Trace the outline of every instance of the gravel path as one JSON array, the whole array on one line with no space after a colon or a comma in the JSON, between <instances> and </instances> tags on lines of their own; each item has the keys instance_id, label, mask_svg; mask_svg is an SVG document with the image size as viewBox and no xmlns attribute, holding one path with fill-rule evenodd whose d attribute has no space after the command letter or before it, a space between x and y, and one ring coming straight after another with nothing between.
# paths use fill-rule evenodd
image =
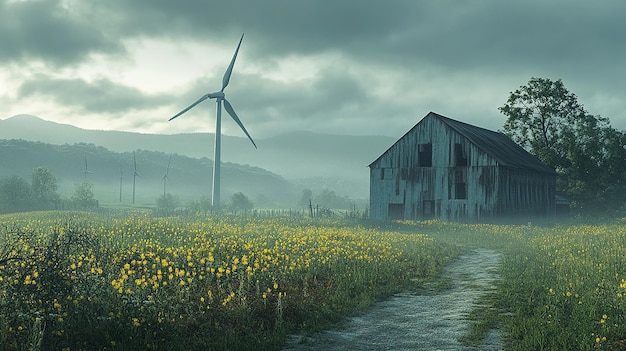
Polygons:
<instances>
[{"instance_id":1,"label":"gravel path","mask_svg":"<svg viewBox=\"0 0 626 351\"><path fill-rule=\"evenodd\" d=\"M463 346L458 340L467 330L468 322L466 318L481 295L493 288L493 282L498 279L496 271L500 261L500 254L492 250L482 249L473 249L455 260L446 267L439 282L447 283L450 288L440 291L426 288L423 293L415 294L405 293L396 295L389 299L375 304L363 314L349 318L341 329L322 332L309 337L293 336L286 344L284 351L352 350L496 350L502 350L501 332L494 330L490 332L480 347L476 348Z\"/></svg>"}]
</instances>

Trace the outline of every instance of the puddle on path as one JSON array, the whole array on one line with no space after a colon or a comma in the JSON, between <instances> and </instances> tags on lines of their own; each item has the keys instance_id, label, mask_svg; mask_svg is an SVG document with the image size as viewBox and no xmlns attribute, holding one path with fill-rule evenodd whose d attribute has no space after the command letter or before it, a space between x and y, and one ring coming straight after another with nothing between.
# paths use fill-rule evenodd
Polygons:
<instances>
[{"instance_id":1,"label":"puddle on path","mask_svg":"<svg viewBox=\"0 0 626 351\"><path fill-rule=\"evenodd\" d=\"M462 345L458 340L467 330L469 322L467 316L481 295L493 288L493 282L498 278L496 270L500 262L500 254L493 250L481 249L473 249L449 264L442 274L441 281L449 282L449 289L428 293L428 286L424 293L419 295L406 293L396 295L387 300L377 303L361 315L350 317L341 329L325 331L308 337L294 336L288 340L283 351L360 350L471 350L502 350L503 346L500 332L496 330L490 331L482 346L475 348Z\"/></svg>"}]
</instances>

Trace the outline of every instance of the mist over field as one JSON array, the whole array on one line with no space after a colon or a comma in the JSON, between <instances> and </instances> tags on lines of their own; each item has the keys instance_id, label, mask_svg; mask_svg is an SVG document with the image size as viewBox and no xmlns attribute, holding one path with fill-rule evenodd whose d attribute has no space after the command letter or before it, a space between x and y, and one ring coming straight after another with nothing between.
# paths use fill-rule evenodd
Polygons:
<instances>
[{"instance_id":1,"label":"mist over field","mask_svg":"<svg viewBox=\"0 0 626 351\"><path fill-rule=\"evenodd\" d=\"M133 151L135 156L139 176L135 178L136 206L153 206L164 190L163 176L168 173L165 192L179 198L179 205L211 195L213 135L206 133L164 135L88 130L43 120L35 116L21 115L0 121L0 139L5 139L0 150L0 160L5 166L0 169L0 178L16 175L29 180L33 169L42 166L49 168L58 178L60 193L69 197L74 191L75 184L88 181L93 183L95 196L105 205L131 204L134 168ZM367 206L369 174L367 164L394 141L391 137L357 137L296 132L257 141L260 149L254 149L245 138L222 136L222 193L228 198L238 192L245 194L257 208L299 208L303 189L310 189L313 196L331 192L344 201L338 204L341 209L349 209L356 204L360 207ZM120 201L120 176L122 184L122 201ZM85 176L85 159L89 172ZM332 203L321 204L329 208Z\"/></svg>"}]
</instances>

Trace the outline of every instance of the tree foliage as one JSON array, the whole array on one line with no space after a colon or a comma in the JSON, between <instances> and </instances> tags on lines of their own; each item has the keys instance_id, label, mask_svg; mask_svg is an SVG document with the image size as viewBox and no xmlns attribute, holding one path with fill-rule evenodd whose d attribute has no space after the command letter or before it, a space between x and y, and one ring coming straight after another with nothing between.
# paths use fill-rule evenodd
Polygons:
<instances>
[{"instance_id":1,"label":"tree foliage","mask_svg":"<svg viewBox=\"0 0 626 351\"><path fill-rule=\"evenodd\" d=\"M56 209L60 203L60 197L57 191L58 188L56 176L46 167L37 167L32 171L30 184L26 179L16 175L4 178L0 180L0 212L2 213Z\"/></svg>"},{"instance_id":2,"label":"tree foliage","mask_svg":"<svg viewBox=\"0 0 626 351\"><path fill-rule=\"evenodd\" d=\"M252 202L246 195L241 192L237 192L231 197L230 206L233 210L238 211L244 211L251 210L254 206Z\"/></svg>"},{"instance_id":3,"label":"tree foliage","mask_svg":"<svg viewBox=\"0 0 626 351\"><path fill-rule=\"evenodd\" d=\"M35 202L37 209L53 209L60 198L59 194L57 193L58 185L56 176L46 167L38 167L33 169L31 177L31 188L32 198Z\"/></svg>"},{"instance_id":4,"label":"tree foliage","mask_svg":"<svg viewBox=\"0 0 626 351\"><path fill-rule=\"evenodd\" d=\"M209 212L213 209L212 205L212 201L210 197L206 196L202 196L197 200L193 200L188 202L185 206L185 207L189 212L194 213L205 213L205 214Z\"/></svg>"},{"instance_id":5,"label":"tree foliage","mask_svg":"<svg viewBox=\"0 0 626 351\"><path fill-rule=\"evenodd\" d=\"M12 212L28 211L32 208L31 195L31 188L29 183L21 177L17 176L11 176L0 181L0 211L5 213Z\"/></svg>"},{"instance_id":6,"label":"tree foliage","mask_svg":"<svg viewBox=\"0 0 626 351\"><path fill-rule=\"evenodd\" d=\"M162 195L158 197L156 203L158 212L163 215L167 215L171 213L179 206L179 202L178 198L169 193Z\"/></svg>"},{"instance_id":7,"label":"tree foliage","mask_svg":"<svg viewBox=\"0 0 626 351\"><path fill-rule=\"evenodd\" d=\"M99 204L98 200L96 200L93 192L93 188L94 184L86 181L75 185L75 192L71 199L75 207L86 210L91 210L97 208Z\"/></svg>"},{"instance_id":8,"label":"tree foliage","mask_svg":"<svg viewBox=\"0 0 626 351\"><path fill-rule=\"evenodd\" d=\"M516 142L527 149L547 165L553 167L557 172L557 190L570 197L573 207L579 211L603 213L622 210L626 202L625 197L626 186L623 174L626 172L626 138L624 132L612 128L608 118L590 115L579 102L575 94L568 91L561 80L554 81L543 78L532 78L529 83L512 92L507 101L499 110L508 117L503 127L503 131Z\"/></svg>"}]
</instances>

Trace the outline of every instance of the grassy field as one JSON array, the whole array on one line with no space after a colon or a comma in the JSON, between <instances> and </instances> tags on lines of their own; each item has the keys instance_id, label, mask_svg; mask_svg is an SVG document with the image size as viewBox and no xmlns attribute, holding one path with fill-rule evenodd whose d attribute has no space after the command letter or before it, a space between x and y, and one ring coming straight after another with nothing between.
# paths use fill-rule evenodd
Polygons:
<instances>
[{"instance_id":1,"label":"grassy field","mask_svg":"<svg viewBox=\"0 0 626 351\"><path fill-rule=\"evenodd\" d=\"M365 308L376 299L405 288L412 278L431 276L459 252L454 246L441 244L424 235L363 228L344 221L296 219L187 218L152 218L140 213L108 218L86 213L45 212L0 217L0 327L0 349L99 349L134 350L138 349L223 350L278 349L288 333L299 331L315 331L328 326L354 310Z\"/></svg>"},{"instance_id":2,"label":"grassy field","mask_svg":"<svg viewBox=\"0 0 626 351\"><path fill-rule=\"evenodd\" d=\"M626 222L601 225L536 226L466 225L435 222L395 223L383 228L347 220L277 218L267 219L232 217L185 217L153 218L142 212L103 216L87 213L44 212L0 216L0 350L83 349L277 350L289 333L314 331L326 328L349 314L395 292L411 288L411 284L430 278L467 246L494 248L504 253L498 286L472 314L474 322L465 343L477 343L484 331L494 326L504 328L508 350L616 350L626 348Z\"/></svg>"},{"instance_id":3,"label":"grassy field","mask_svg":"<svg viewBox=\"0 0 626 351\"><path fill-rule=\"evenodd\" d=\"M501 326L506 331L506 350L622 350L626 348L626 221L622 220L609 224L578 224L546 226L521 225L517 226L444 224L435 222L407 225L412 230L417 227L439 241L471 246L478 246L499 249L504 255L500 270L501 280L495 293L485 297L485 306L476 310L473 315L476 320L471 334L467 338L468 343L476 343L485 330L494 326Z\"/></svg>"}]
</instances>

